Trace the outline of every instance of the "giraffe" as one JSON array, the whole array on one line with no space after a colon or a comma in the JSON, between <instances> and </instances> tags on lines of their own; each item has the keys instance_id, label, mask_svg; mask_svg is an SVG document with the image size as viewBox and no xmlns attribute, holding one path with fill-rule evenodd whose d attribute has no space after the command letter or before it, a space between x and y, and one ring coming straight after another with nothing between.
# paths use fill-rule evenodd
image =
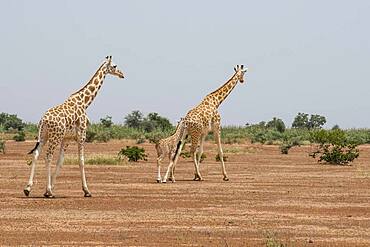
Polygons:
<instances>
[{"instance_id":1,"label":"giraffe","mask_svg":"<svg viewBox=\"0 0 370 247\"><path fill-rule=\"evenodd\" d=\"M84 167L84 145L86 137L86 130L89 123L89 120L86 114L86 110L93 101L102 85L107 73L120 78L124 78L123 74L112 61L112 56L108 56L85 86L65 100L63 104L53 107L46 111L39 123L38 127L39 129L37 142L35 146L29 153L33 155L29 180L24 189L25 196L29 196L33 184L33 180L35 172L36 162L41 152L43 146L48 143L46 154L47 188L44 196L48 198L54 197L53 192L56 180L64 160L64 154L68 146L70 141L74 140L78 143L79 163L80 171L82 183L82 187L85 197L92 197L87 185ZM60 152L56 167L53 176L51 170L51 163L55 149L60 145Z\"/></svg>"},{"instance_id":2,"label":"giraffe","mask_svg":"<svg viewBox=\"0 0 370 247\"><path fill-rule=\"evenodd\" d=\"M162 180L160 171L161 163L163 159L167 154L170 160L174 158L176 149L186 127L184 122L182 118L177 125L175 132L170 136L166 138L162 139L157 142L155 146L157 153L157 167L158 169L157 182L161 184ZM175 182L174 173L173 175L173 170L174 169L170 170L170 166L167 170L167 171L165 176L166 180L163 180L163 182L167 182L166 181L168 176L170 175L169 179L173 182Z\"/></svg>"},{"instance_id":3,"label":"giraffe","mask_svg":"<svg viewBox=\"0 0 370 247\"><path fill-rule=\"evenodd\" d=\"M220 135L221 127L220 125L221 117L218 111L220 105L236 86L238 82L243 83L244 81L244 75L247 70L243 65L237 65L234 69L235 72L231 78L223 85L213 92L209 94L203 99L199 105L189 111L183 120L186 126L186 129L183 134L178 143L175 157L170 162L168 169L174 169L172 168L175 164L183 146L186 135L190 135L191 139L191 145L190 152L192 155L195 168L195 176L193 180L203 180L199 170L200 159L203 153L203 146L206 136L211 129L214 133L214 137L218 147L218 152L222 168L223 180L228 181L229 180L227 175L223 158L223 154ZM164 177L163 182L166 182L167 177ZM197 155L197 148L199 153ZM199 143L199 150L198 148Z\"/></svg>"}]
</instances>

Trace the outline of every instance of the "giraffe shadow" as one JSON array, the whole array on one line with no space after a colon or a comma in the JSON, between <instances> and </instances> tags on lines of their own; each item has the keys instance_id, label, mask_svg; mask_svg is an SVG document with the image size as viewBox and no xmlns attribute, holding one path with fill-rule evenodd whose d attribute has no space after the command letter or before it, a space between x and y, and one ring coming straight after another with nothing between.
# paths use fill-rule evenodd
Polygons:
<instances>
[{"instance_id":1,"label":"giraffe shadow","mask_svg":"<svg viewBox=\"0 0 370 247\"><path fill-rule=\"evenodd\" d=\"M56 196L52 198L47 198L43 196L33 196L27 197L23 196L20 196L16 197L17 199L30 200L38 200L42 199L49 200L66 199L74 199L74 197L60 196Z\"/></svg>"}]
</instances>

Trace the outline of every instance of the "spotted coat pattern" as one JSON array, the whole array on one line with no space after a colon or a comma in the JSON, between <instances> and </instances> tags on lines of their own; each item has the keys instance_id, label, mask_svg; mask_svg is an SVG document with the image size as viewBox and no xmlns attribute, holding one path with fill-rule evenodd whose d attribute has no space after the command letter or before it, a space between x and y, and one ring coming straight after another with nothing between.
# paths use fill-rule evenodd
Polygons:
<instances>
[{"instance_id":1,"label":"spotted coat pattern","mask_svg":"<svg viewBox=\"0 0 370 247\"><path fill-rule=\"evenodd\" d=\"M86 112L86 110L95 98L107 74L110 74L122 78L124 77L122 72L112 62L112 57L109 55L86 85L78 91L72 94L63 104L50 108L43 116L39 123L39 128L38 141L35 149L31 151L34 155L31 167L31 172L29 181L23 192L28 196L32 188L36 161L44 144L48 144L46 153L47 175L47 188L44 197L53 197L52 190L54 186L56 177L62 165L65 151L68 145L71 140L77 141L80 160L80 169L82 181L82 185L85 196L91 196L87 186L84 168L84 145L86 137L86 132L89 122ZM60 154L55 171L52 178L50 164L55 150L60 144Z\"/></svg>"}]
</instances>

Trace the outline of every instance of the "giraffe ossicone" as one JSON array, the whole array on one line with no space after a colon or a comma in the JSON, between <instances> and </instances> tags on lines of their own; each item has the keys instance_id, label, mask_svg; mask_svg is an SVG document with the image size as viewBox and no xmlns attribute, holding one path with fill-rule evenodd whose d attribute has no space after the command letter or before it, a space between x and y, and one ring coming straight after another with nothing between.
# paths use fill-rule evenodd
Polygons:
<instances>
[{"instance_id":1,"label":"giraffe ossicone","mask_svg":"<svg viewBox=\"0 0 370 247\"><path fill-rule=\"evenodd\" d=\"M46 111L39 123L38 139L34 148L30 152L33 156L29 180L24 190L25 195L29 197L33 183L33 179L35 174L36 162L44 145L48 143L46 157L47 182L46 191L44 196L48 198L54 197L53 191L56 180L62 166L64 159L64 153L67 148L70 141L74 140L78 143L79 163L80 171L81 175L82 187L85 197L90 197L91 194L87 186L84 164L84 148L86 136L86 131L89 121L86 110L95 98L107 74L109 74L120 78L124 78L124 74L112 61L112 56L107 56L104 61L87 84L68 98L60 105L55 106ZM60 145L60 153L54 173L51 172L51 163L55 149Z\"/></svg>"}]
</instances>

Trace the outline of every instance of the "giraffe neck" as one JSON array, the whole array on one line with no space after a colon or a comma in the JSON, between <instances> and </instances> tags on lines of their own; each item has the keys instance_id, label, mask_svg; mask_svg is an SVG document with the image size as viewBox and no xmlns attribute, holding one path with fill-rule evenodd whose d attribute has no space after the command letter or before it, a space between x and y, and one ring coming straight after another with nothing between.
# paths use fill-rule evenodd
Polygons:
<instances>
[{"instance_id":1,"label":"giraffe neck","mask_svg":"<svg viewBox=\"0 0 370 247\"><path fill-rule=\"evenodd\" d=\"M204 102L209 102L210 100L217 109L219 106L231 92L235 87L238 82L236 75L236 72L226 83L213 92L207 95L205 99L204 98Z\"/></svg>"},{"instance_id":2,"label":"giraffe neck","mask_svg":"<svg viewBox=\"0 0 370 247\"><path fill-rule=\"evenodd\" d=\"M105 61L98 69L88 83L78 91L72 94L67 100L67 101L72 100L85 109L87 109L89 105L90 105L95 98L102 85L104 80L107 73L107 64Z\"/></svg>"},{"instance_id":3,"label":"giraffe neck","mask_svg":"<svg viewBox=\"0 0 370 247\"><path fill-rule=\"evenodd\" d=\"M175 132L172 136L173 136L175 140L177 140L181 137L184 130L184 122L182 121L180 121L177 126Z\"/></svg>"}]
</instances>

